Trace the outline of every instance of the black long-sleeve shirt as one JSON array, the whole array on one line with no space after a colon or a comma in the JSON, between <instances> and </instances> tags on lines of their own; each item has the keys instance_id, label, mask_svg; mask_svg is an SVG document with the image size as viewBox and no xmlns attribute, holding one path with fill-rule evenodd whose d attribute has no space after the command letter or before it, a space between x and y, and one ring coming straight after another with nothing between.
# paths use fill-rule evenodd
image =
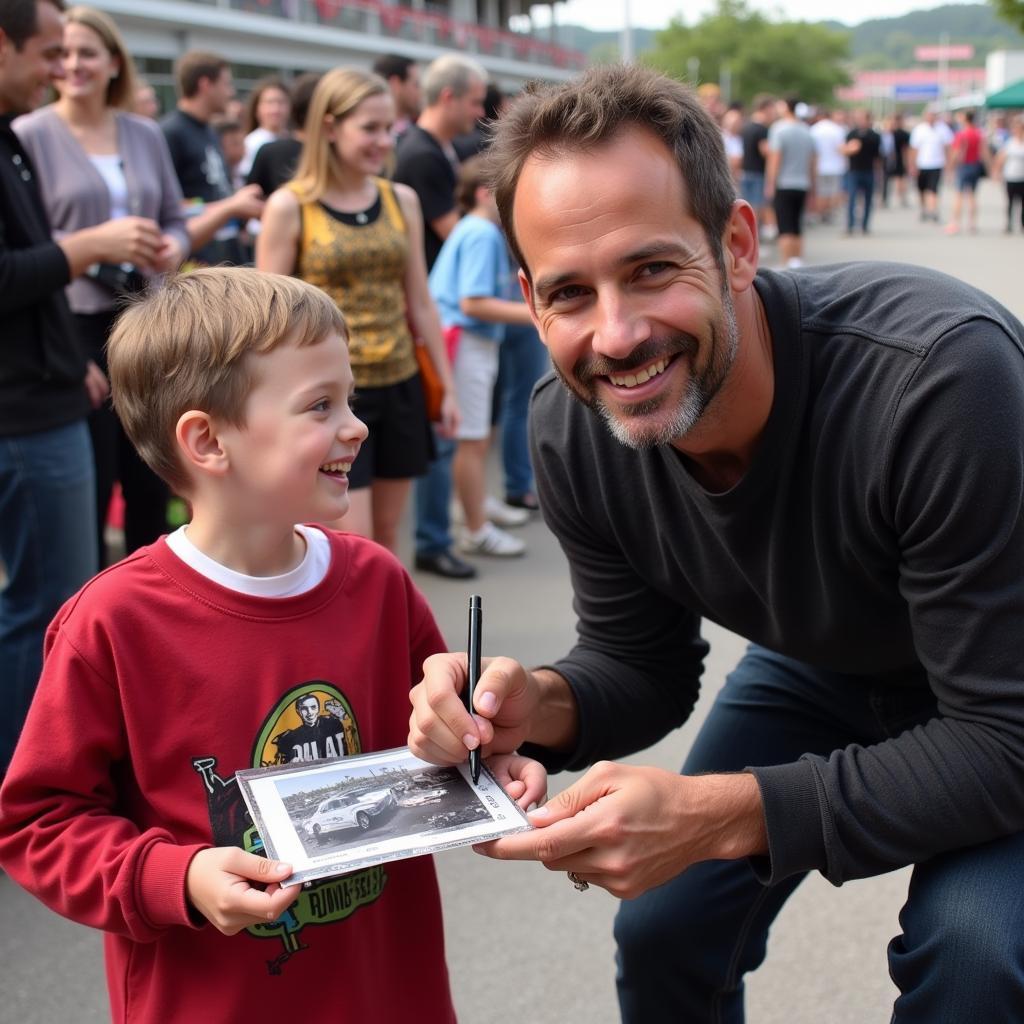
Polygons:
<instances>
[{"instance_id":1,"label":"black long-sleeve shirt","mask_svg":"<svg viewBox=\"0 0 1024 1024\"><path fill-rule=\"evenodd\" d=\"M87 415L89 404L84 385L85 360L77 341L64 290L71 276L65 255L52 239L31 162L10 127L11 117L0 117L0 338L0 436L20 435L63 426Z\"/></svg>"},{"instance_id":2,"label":"black long-sleeve shirt","mask_svg":"<svg viewBox=\"0 0 1024 1024\"><path fill-rule=\"evenodd\" d=\"M814 868L837 884L1024 829L1024 326L991 298L945 275L897 264L853 264L786 274L761 271L755 284L765 306L773 343L776 396L763 435L746 475L726 493L708 493L689 474L684 458L670 446L639 453L624 447L552 378L537 388L532 411L534 457L542 509L569 558L579 623L577 646L554 667L568 679L580 708L580 741L563 763L574 768L643 748L686 720L696 699L706 647L698 634L701 616L808 665L871 677L875 683L932 689L937 717L893 739L772 767L753 767L764 799L773 880Z\"/></svg>"}]
</instances>

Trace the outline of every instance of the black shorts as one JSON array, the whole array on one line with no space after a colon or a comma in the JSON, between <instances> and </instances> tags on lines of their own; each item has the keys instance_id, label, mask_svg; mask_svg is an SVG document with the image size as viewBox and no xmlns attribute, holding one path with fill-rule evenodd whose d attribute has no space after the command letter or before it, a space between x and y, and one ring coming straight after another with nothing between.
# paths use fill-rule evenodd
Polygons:
<instances>
[{"instance_id":1,"label":"black shorts","mask_svg":"<svg viewBox=\"0 0 1024 1024\"><path fill-rule=\"evenodd\" d=\"M920 192L938 192L942 174L942 168L935 168L933 169L923 169L919 170L917 178L917 187Z\"/></svg>"},{"instance_id":2,"label":"black shorts","mask_svg":"<svg viewBox=\"0 0 1024 1024\"><path fill-rule=\"evenodd\" d=\"M806 190L788 189L777 189L774 198L774 208L776 216L778 235L802 235L802 218L807 194Z\"/></svg>"},{"instance_id":3,"label":"black shorts","mask_svg":"<svg viewBox=\"0 0 1024 1024\"><path fill-rule=\"evenodd\" d=\"M353 490L370 486L374 479L408 479L424 474L433 455L432 433L427 418L421 381L418 373L406 381L384 387L357 389L353 410L370 431L349 473L349 487Z\"/></svg>"}]
</instances>

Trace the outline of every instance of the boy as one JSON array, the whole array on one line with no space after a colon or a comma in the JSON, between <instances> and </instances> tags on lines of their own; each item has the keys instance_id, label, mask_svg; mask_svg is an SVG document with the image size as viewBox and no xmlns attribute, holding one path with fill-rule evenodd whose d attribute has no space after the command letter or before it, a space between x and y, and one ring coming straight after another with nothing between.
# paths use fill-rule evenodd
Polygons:
<instances>
[{"instance_id":1,"label":"boy","mask_svg":"<svg viewBox=\"0 0 1024 1024\"><path fill-rule=\"evenodd\" d=\"M462 507L465 527L459 546L464 553L508 557L524 554L525 544L489 520L486 508L485 462L490 440L492 398L499 367L499 346L504 336L504 324L531 325L527 304L503 298L511 277L505 240L498 223L498 211L486 183L483 159L475 156L461 165L456 197L459 206L465 213L443 245L429 276L429 285L446 332L457 331L457 345L453 359L453 377L462 417L453 464L454 489ZM518 522L525 522L530 514L523 512Z\"/></svg>"},{"instance_id":2,"label":"boy","mask_svg":"<svg viewBox=\"0 0 1024 1024\"><path fill-rule=\"evenodd\" d=\"M409 687L420 679L422 660L444 647L428 607L399 564L383 549L357 537L294 524L338 519L349 508L347 472L367 432L350 408L352 381L341 314L322 292L297 280L242 269L204 269L175 279L125 312L109 343L115 406L141 456L192 504L192 523L98 575L65 605L49 628L39 689L0 796L0 862L12 877L62 915L105 930L108 983L114 1020L138 1022L293 1020L454 1022L445 965L439 896L430 858L405 860L318 882L311 888L279 887L291 868L252 853L261 846L232 779L236 769L405 744Z\"/></svg>"}]
</instances>

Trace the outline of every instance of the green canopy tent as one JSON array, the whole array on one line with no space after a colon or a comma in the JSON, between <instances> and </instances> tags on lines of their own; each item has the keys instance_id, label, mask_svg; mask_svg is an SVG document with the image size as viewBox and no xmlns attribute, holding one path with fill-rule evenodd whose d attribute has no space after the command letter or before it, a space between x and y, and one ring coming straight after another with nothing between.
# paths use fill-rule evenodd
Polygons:
<instances>
[{"instance_id":1,"label":"green canopy tent","mask_svg":"<svg viewBox=\"0 0 1024 1024\"><path fill-rule=\"evenodd\" d=\"M989 96L985 99L985 106L989 108L1008 109L1024 108L1024 78Z\"/></svg>"}]
</instances>

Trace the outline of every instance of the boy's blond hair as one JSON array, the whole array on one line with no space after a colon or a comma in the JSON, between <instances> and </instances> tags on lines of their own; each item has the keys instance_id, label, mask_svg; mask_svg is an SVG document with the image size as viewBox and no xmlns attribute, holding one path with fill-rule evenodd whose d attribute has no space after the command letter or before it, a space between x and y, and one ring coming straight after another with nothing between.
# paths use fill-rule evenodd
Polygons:
<instances>
[{"instance_id":1,"label":"boy's blond hair","mask_svg":"<svg viewBox=\"0 0 1024 1024\"><path fill-rule=\"evenodd\" d=\"M119 318L107 345L113 404L127 434L145 462L178 493L187 493L190 480L180 459L175 436L177 422L184 412L197 409L237 427L244 423L244 404L254 384L252 353L267 353L286 341L301 346L317 343L331 332L347 337L344 320L336 304L322 291L297 279L244 268L207 268L174 277L127 308Z\"/></svg>"}]
</instances>

